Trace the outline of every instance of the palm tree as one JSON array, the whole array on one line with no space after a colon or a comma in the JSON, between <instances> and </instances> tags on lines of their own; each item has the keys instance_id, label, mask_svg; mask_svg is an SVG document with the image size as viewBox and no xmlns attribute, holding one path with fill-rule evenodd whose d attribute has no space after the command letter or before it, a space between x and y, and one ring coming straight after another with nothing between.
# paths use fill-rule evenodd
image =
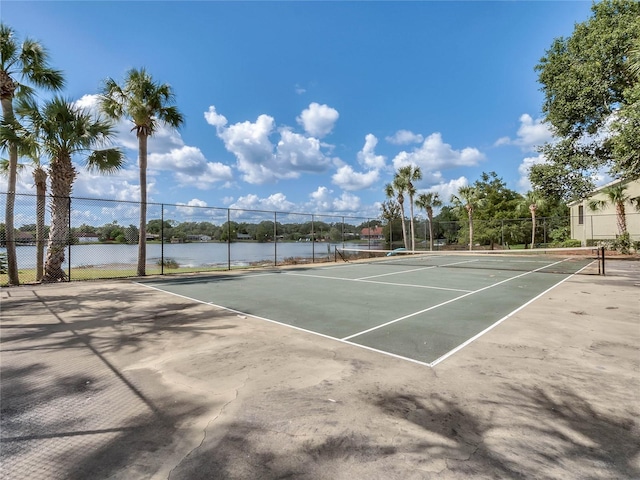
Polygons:
<instances>
[{"instance_id":1,"label":"palm tree","mask_svg":"<svg viewBox=\"0 0 640 480\"><path fill-rule=\"evenodd\" d=\"M43 275L44 238L45 224L46 192L47 174L41 162L39 152L39 146L37 142L37 133L27 130L15 120L11 125L3 122L0 126L0 149L8 150L10 145L16 145L19 157L25 157L31 160L33 169L32 174L36 191L36 281L41 282ZM0 171L4 175L8 175L10 161L7 159L0 159ZM16 170L21 170L27 166L19 163Z\"/></svg>"},{"instance_id":2,"label":"palm tree","mask_svg":"<svg viewBox=\"0 0 640 480\"><path fill-rule=\"evenodd\" d=\"M476 189L470 186L464 186L459 188L458 195L451 195L451 201L454 205L455 210L465 209L467 213L469 225L469 250L473 250L473 215L475 207L480 203L480 199L476 190Z\"/></svg>"},{"instance_id":3,"label":"palm tree","mask_svg":"<svg viewBox=\"0 0 640 480\"><path fill-rule=\"evenodd\" d=\"M410 202L410 223L411 245L411 250L415 250L415 240L414 217L414 212L413 208L414 204L414 196L417 192L413 183L422 179L422 174L420 168L417 166L412 164L399 168L397 175L403 178L403 182L406 186L406 190L409 196Z\"/></svg>"},{"instance_id":4,"label":"palm tree","mask_svg":"<svg viewBox=\"0 0 640 480\"><path fill-rule=\"evenodd\" d=\"M429 243L431 252L433 249L433 208L442 206L442 202L437 192L420 193L415 201L416 207L423 209L427 213L429 224L429 229L430 239Z\"/></svg>"},{"instance_id":5,"label":"palm tree","mask_svg":"<svg viewBox=\"0 0 640 480\"><path fill-rule=\"evenodd\" d=\"M408 249L406 229L404 207L404 194L406 191L406 185L403 178L400 177L396 174L392 183L385 185L385 193L388 198L396 201L400 209L400 215L402 227L403 243L405 249Z\"/></svg>"},{"instance_id":6,"label":"palm tree","mask_svg":"<svg viewBox=\"0 0 640 480\"><path fill-rule=\"evenodd\" d=\"M615 207L617 225L620 236L625 236L628 234L627 230L625 204L627 201L631 202L635 201L626 192L627 186L620 183L603 188L601 191L605 196L606 198L602 200L593 199L588 202L589 209L593 211L598 211L603 209L610 205Z\"/></svg>"},{"instance_id":7,"label":"palm tree","mask_svg":"<svg viewBox=\"0 0 640 480\"><path fill-rule=\"evenodd\" d=\"M546 203L545 199L539 192L535 191L529 191L522 199L517 205L516 209L519 211L526 209L528 209L530 213L532 221L531 248L535 248L536 215L538 209L543 207Z\"/></svg>"},{"instance_id":8,"label":"palm tree","mask_svg":"<svg viewBox=\"0 0 640 480\"><path fill-rule=\"evenodd\" d=\"M3 121L7 123L13 122L15 118L13 103L15 97L30 97L34 94L29 84L49 90L60 90L64 85L64 80L61 72L51 68L48 64L48 52L37 42L27 38L20 45L15 36L15 32L4 23L0 23L0 101L2 109ZM7 196L5 216L8 280L11 285L19 285L14 233L14 213L18 158L18 149L16 144L9 144L8 151L9 155Z\"/></svg>"},{"instance_id":9,"label":"palm tree","mask_svg":"<svg viewBox=\"0 0 640 480\"><path fill-rule=\"evenodd\" d=\"M172 128L179 128L184 122L184 117L173 104L175 96L170 85L156 83L145 69L131 69L127 74L122 86L110 78L106 80L103 91L102 106L104 111L112 118L117 120L126 117L131 120L138 139L138 154L141 204L140 211L138 260L137 273L140 277L146 275L146 221L147 187L146 175L147 167L147 147L148 137L152 136L156 130L159 121Z\"/></svg>"},{"instance_id":10,"label":"palm tree","mask_svg":"<svg viewBox=\"0 0 640 480\"><path fill-rule=\"evenodd\" d=\"M67 100L56 96L40 109L32 99L20 100L17 111L31 123L38 135L41 151L49 160L49 177L51 181L51 223L43 281L47 282L63 280L65 274L61 267L65 257L65 250L69 239L70 195L77 172L71 157L78 156L84 157L85 165L89 170L104 173L111 173L122 167L124 156L118 148L106 148L107 143L111 140L114 132L112 123L95 117L89 112L77 107Z\"/></svg>"}]
</instances>

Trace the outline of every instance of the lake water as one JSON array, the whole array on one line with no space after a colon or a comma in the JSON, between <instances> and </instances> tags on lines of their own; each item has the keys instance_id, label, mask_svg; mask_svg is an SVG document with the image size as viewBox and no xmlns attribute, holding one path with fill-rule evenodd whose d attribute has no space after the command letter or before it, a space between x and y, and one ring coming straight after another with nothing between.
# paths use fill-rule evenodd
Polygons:
<instances>
[{"instance_id":1,"label":"lake water","mask_svg":"<svg viewBox=\"0 0 640 480\"><path fill-rule=\"evenodd\" d=\"M263 243L237 242L229 245L225 243L197 243L175 244L147 244L147 264L156 264L161 257L173 259L182 267L212 266L245 265L262 261L272 263L277 257L277 263L283 263L285 259L293 257L325 261L329 258L334 259L334 244L319 242ZM137 264L137 245L115 244L79 244L68 247L63 268L67 268L70 260L71 267L108 265L114 267L120 266L126 268ZM16 250L18 269L36 268L36 246L18 246ZM0 248L0 253L7 250Z\"/></svg>"}]
</instances>

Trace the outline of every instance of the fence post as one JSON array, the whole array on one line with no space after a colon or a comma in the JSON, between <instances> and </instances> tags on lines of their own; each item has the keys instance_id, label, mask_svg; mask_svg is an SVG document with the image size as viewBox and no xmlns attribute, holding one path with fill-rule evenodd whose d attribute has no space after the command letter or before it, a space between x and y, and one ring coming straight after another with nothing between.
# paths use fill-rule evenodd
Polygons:
<instances>
[{"instance_id":1,"label":"fence post","mask_svg":"<svg viewBox=\"0 0 640 480\"><path fill-rule=\"evenodd\" d=\"M274 212L274 266L277 266L277 212Z\"/></svg>"},{"instance_id":2,"label":"fence post","mask_svg":"<svg viewBox=\"0 0 640 480\"><path fill-rule=\"evenodd\" d=\"M230 215L230 209L227 209L227 230L228 235L227 242L227 256L228 270L231 270L231 236Z\"/></svg>"},{"instance_id":3,"label":"fence post","mask_svg":"<svg viewBox=\"0 0 640 480\"><path fill-rule=\"evenodd\" d=\"M312 252L312 263L315 263L315 241L314 222L314 214L312 214L311 217L311 232Z\"/></svg>"},{"instance_id":4,"label":"fence post","mask_svg":"<svg viewBox=\"0 0 640 480\"><path fill-rule=\"evenodd\" d=\"M161 227L160 231L161 239L161 275L164 275L164 221L164 204L161 204Z\"/></svg>"},{"instance_id":5,"label":"fence post","mask_svg":"<svg viewBox=\"0 0 640 480\"><path fill-rule=\"evenodd\" d=\"M68 233L67 237L68 251L68 281L71 282L71 252L72 248L71 233L72 224L71 211L71 196L67 197L68 203Z\"/></svg>"}]
</instances>

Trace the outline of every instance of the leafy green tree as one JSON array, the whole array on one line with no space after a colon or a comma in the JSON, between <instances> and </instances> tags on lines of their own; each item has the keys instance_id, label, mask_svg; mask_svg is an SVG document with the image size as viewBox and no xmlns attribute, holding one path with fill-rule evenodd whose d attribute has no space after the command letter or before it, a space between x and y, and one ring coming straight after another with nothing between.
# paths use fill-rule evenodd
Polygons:
<instances>
[{"instance_id":1,"label":"leafy green tree","mask_svg":"<svg viewBox=\"0 0 640 480\"><path fill-rule=\"evenodd\" d=\"M454 207L445 204L441 209L438 215L434 216L434 238L444 238L448 244L455 243L458 239L461 227L456 210Z\"/></svg>"},{"instance_id":2,"label":"leafy green tree","mask_svg":"<svg viewBox=\"0 0 640 480\"><path fill-rule=\"evenodd\" d=\"M632 76L633 80L632 84L624 91L624 95L627 100L620 108L611 125L611 129L614 134L609 143L616 161L612 170L614 174L626 178L640 178L640 120L640 36L627 54L627 69Z\"/></svg>"},{"instance_id":3,"label":"leafy green tree","mask_svg":"<svg viewBox=\"0 0 640 480\"><path fill-rule=\"evenodd\" d=\"M497 243L502 243L504 227L506 220L513 219L516 215L516 206L521 196L513 190L509 189L504 181L494 172L483 172L478 180L473 183L476 194L481 201L482 208L474 214L474 238L476 242L493 245Z\"/></svg>"},{"instance_id":4,"label":"leafy green tree","mask_svg":"<svg viewBox=\"0 0 640 480\"><path fill-rule=\"evenodd\" d=\"M557 196L567 199L583 198L593 189L595 174L603 169L631 177L640 175L637 158L640 153L638 139L640 135L637 102L638 78L628 66L628 55L640 37L640 3L635 0L605 0L592 3L593 16L585 22L576 25L572 35L567 38L556 38L536 67L545 97L543 111L557 141L545 145L540 149L548 161L531 167L530 179L535 189L539 189L547 196ZM615 118L613 129L610 123Z\"/></svg>"},{"instance_id":5,"label":"leafy green tree","mask_svg":"<svg viewBox=\"0 0 640 480\"><path fill-rule=\"evenodd\" d=\"M274 223L271 221L263 221L258 224L255 234L257 242L266 242L274 240Z\"/></svg>"},{"instance_id":6,"label":"leafy green tree","mask_svg":"<svg viewBox=\"0 0 640 480\"><path fill-rule=\"evenodd\" d=\"M26 98L33 97L34 91L33 86L53 91L60 90L64 85L64 79L61 72L50 67L48 63L49 55L45 48L39 43L27 37L21 44L16 37L14 30L0 22L0 101L3 117L3 123L10 125L16 122L13 103L16 98ZM18 160L18 145L13 142L9 142L8 149L9 157L7 194L5 215L7 259L8 281L9 285L19 285L19 279L15 247L14 228L14 218L15 196Z\"/></svg>"},{"instance_id":7,"label":"leafy green tree","mask_svg":"<svg viewBox=\"0 0 640 480\"><path fill-rule=\"evenodd\" d=\"M113 119L129 118L132 122L138 139L138 154L140 185L140 213L137 274L143 277L146 273L146 231L147 183L146 179L147 165L147 148L148 138L156 132L159 121L172 128L179 128L184 122L184 117L174 104L175 95L170 85L156 83L145 69L131 69L127 74L123 85L119 85L116 81L110 78L106 80L103 91L102 106L104 111Z\"/></svg>"},{"instance_id":8,"label":"leafy green tree","mask_svg":"<svg viewBox=\"0 0 640 480\"><path fill-rule=\"evenodd\" d=\"M226 242L229 241L233 241L237 239L238 223L233 221L229 221L231 222L226 222L221 225L220 234L220 238L219 236L220 241Z\"/></svg>"},{"instance_id":9,"label":"leafy green tree","mask_svg":"<svg viewBox=\"0 0 640 480\"><path fill-rule=\"evenodd\" d=\"M422 209L427 213L429 225L429 245L431 252L433 249L433 240L434 236L433 221L433 209L442 206L442 202L437 192L429 192L425 193L419 194L415 202L418 207Z\"/></svg>"},{"instance_id":10,"label":"leafy green tree","mask_svg":"<svg viewBox=\"0 0 640 480\"><path fill-rule=\"evenodd\" d=\"M134 244L138 241L139 237L139 233L138 228L134 225L129 225L125 230L124 232L124 236L127 244Z\"/></svg>"},{"instance_id":11,"label":"leafy green tree","mask_svg":"<svg viewBox=\"0 0 640 480\"><path fill-rule=\"evenodd\" d=\"M49 176L51 183L51 223L43 281L60 281L65 275L61 267L65 257L65 248L69 240L70 195L77 171L72 162L74 156L84 157L86 167L91 171L102 173L111 173L122 167L123 155L121 151L115 148L101 149L97 147L107 144L113 135L112 123L96 117L66 100L57 96L47 102L40 109L33 99L20 99L16 110L23 117L27 119L37 133L43 154L49 158Z\"/></svg>"}]
</instances>

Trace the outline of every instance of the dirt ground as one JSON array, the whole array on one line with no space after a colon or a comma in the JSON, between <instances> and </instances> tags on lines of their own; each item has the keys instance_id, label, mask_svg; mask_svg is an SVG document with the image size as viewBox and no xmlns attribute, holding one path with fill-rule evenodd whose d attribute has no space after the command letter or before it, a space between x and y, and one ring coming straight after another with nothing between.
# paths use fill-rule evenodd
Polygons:
<instances>
[{"instance_id":1,"label":"dirt ground","mask_svg":"<svg viewBox=\"0 0 640 480\"><path fill-rule=\"evenodd\" d=\"M399 479L478 479L511 478L613 479L640 478L640 261L610 260L606 276L573 276L462 350L432 368L166 294L122 280L5 288L1 292L1 478L6 479Z\"/></svg>"}]
</instances>

